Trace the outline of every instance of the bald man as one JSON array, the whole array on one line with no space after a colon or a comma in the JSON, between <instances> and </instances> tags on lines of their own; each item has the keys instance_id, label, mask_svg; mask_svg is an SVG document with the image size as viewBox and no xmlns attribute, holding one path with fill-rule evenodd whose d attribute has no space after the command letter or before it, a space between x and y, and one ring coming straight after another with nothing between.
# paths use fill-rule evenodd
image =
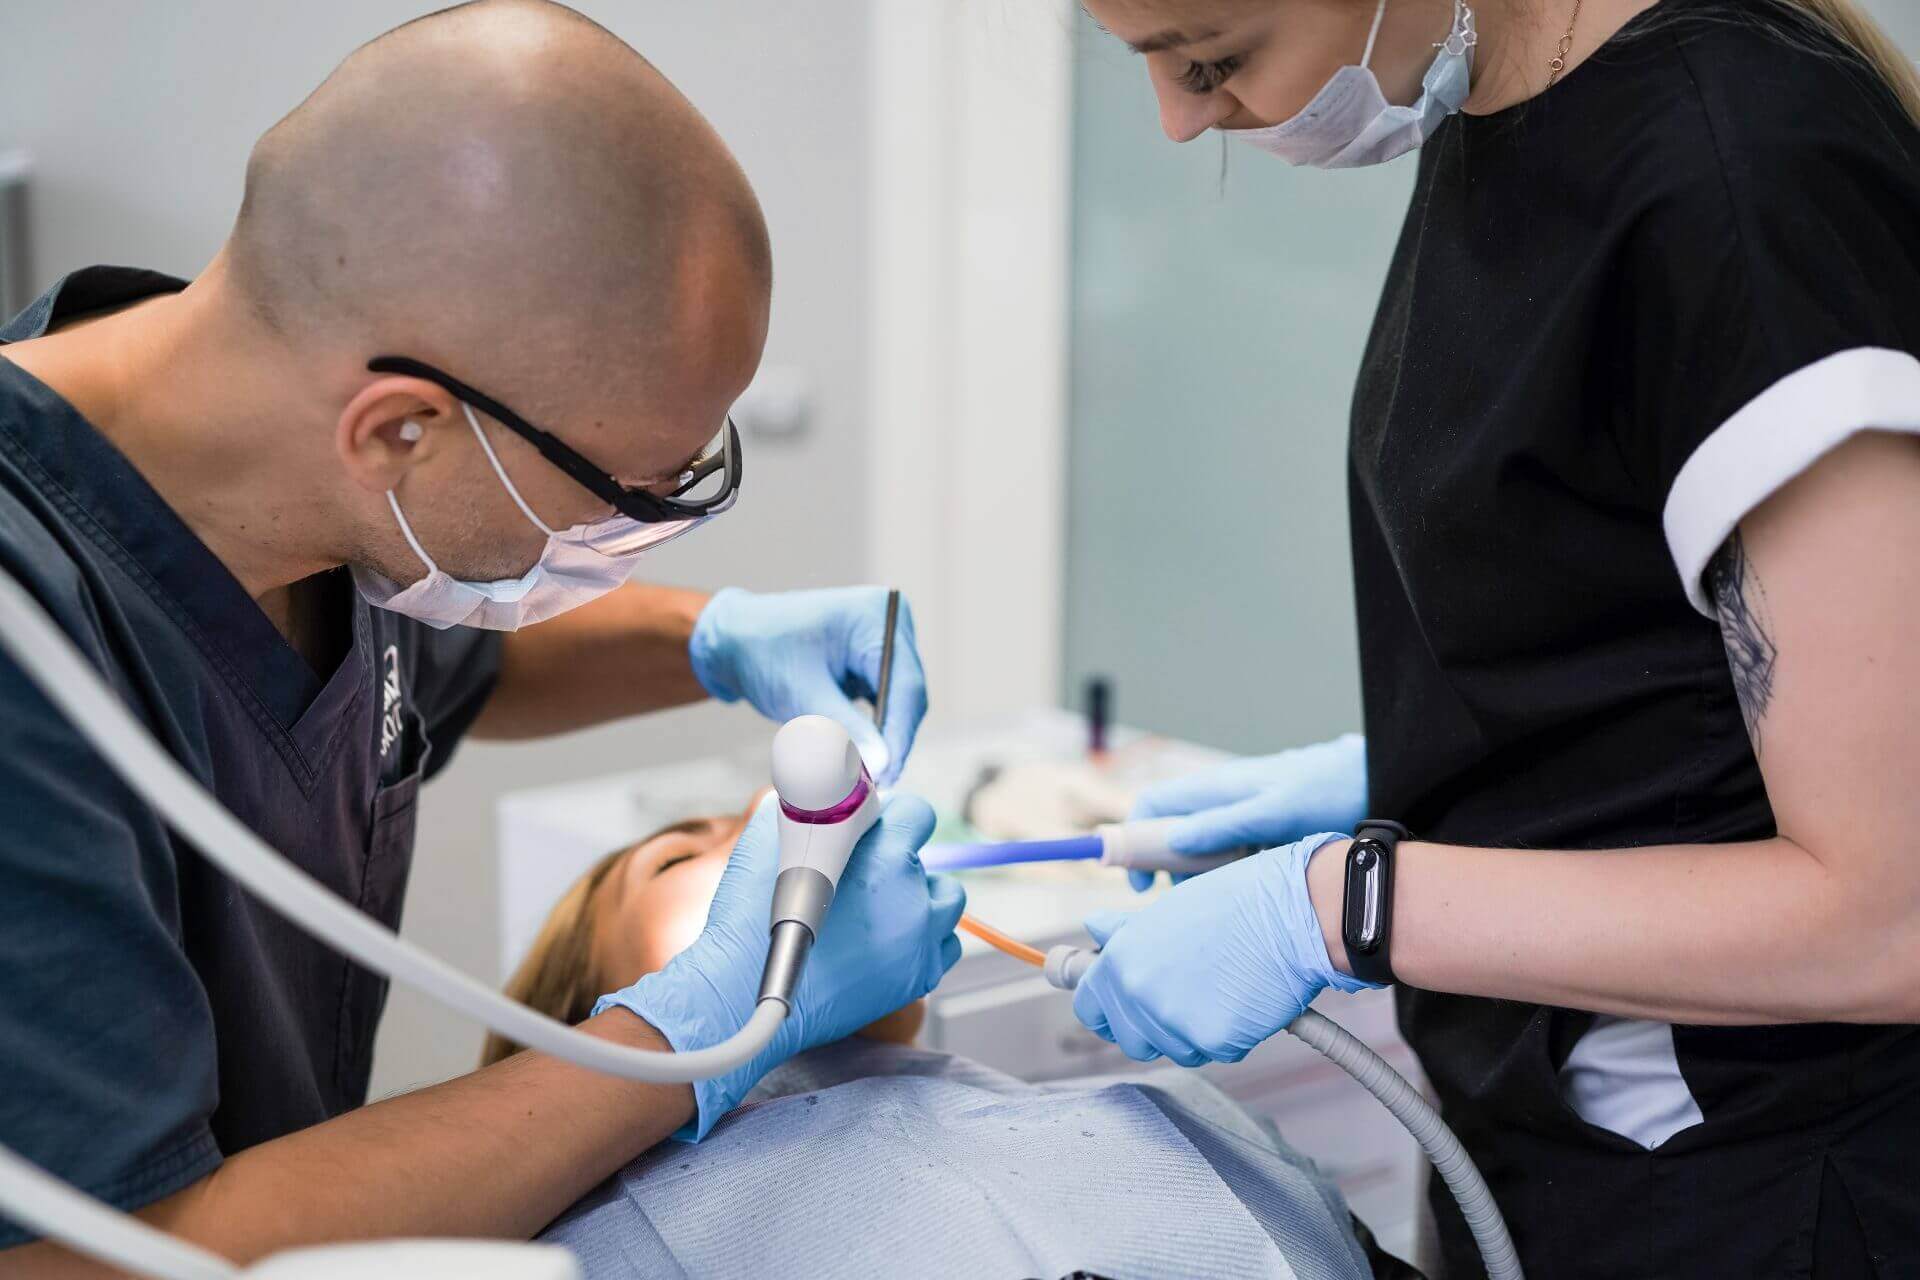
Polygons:
<instances>
[{"instance_id":1,"label":"bald man","mask_svg":"<svg viewBox=\"0 0 1920 1280\"><path fill-rule=\"evenodd\" d=\"M464 735L534 737L715 695L780 719L811 710L843 720L883 779L904 760L926 702L910 621L903 623L884 737L849 700L875 685L885 605L879 590L714 595L628 584L637 555L731 507L740 483L739 441L725 418L761 359L771 269L764 221L746 180L709 124L649 64L598 26L555 4L500 0L433 14L366 44L256 145L231 238L194 281L98 266L70 274L0 332L0 566L23 582L180 762L268 842L361 910L396 926L411 857L416 792ZM242 1260L291 1243L368 1235L532 1233L592 1184L694 1117L693 1090L615 1082L534 1055L363 1108L384 984L240 893L110 773L10 660L0 659L0 1141L92 1194ZM0 1221L0 1272L80 1275L89 1266ZM671 1048L674 1033L616 1009L588 1024L595 1034Z\"/></svg>"}]
</instances>

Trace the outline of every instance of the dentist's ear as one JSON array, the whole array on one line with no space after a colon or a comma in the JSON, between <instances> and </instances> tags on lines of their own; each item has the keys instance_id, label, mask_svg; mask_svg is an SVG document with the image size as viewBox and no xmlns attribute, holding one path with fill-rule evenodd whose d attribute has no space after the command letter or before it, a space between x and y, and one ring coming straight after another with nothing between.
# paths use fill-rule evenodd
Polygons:
<instances>
[{"instance_id":1,"label":"dentist's ear","mask_svg":"<svg viewBox=\"0 0 1920 1280\"><path fill-rule=\"evenodd\" d=\"M336 425L333 444L354 482L375 493L393 489L410 468L427 458L444 437L435 427L461 421L458 403L446 390L426 380L396 375L384 375L367 384L344 407Z\"/></svg>"}]
</instances>

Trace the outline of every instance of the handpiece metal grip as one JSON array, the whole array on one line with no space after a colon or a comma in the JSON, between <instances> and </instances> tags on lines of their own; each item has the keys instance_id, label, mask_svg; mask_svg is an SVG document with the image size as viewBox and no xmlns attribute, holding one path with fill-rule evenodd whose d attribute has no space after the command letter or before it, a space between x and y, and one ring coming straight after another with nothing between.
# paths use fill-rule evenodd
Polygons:
<instances>
[{"instance_id":1,"label":"handpiece metal grip","mask_svg":"<svg viewBox=\"0 0 1920 1280\"><path fill-rule=\"evenodd\" d=\"M813 932L803 922L784 920L772 927L758 1000L776 999L791 1008L792 1000L814 940Z\"/></svg>"}]
</instances>

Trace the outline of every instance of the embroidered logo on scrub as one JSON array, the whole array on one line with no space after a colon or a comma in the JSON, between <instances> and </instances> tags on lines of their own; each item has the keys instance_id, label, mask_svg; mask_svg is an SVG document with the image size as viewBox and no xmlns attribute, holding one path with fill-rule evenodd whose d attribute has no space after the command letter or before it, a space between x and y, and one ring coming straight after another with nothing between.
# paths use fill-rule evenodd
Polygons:
<instances>
[{"instance_id":1,"label":"embroidered logo on scrub","mask_svg":"<svg viewBox=\"0 0 1920 1280\"><path fill-rule=\"evenodd\" d=\"M385 672L382 684L383 709L380 725L380 757L384 760L395 742L400 738L402 730L401 714L403 708L399 653L396 645L389 645L382 654Z\"/></svg>"}]
</instances>

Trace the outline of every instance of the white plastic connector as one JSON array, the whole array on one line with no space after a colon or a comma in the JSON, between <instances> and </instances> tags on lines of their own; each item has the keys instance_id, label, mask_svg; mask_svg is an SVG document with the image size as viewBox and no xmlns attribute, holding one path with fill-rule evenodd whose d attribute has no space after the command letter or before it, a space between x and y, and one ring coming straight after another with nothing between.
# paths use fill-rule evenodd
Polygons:
<instances>
[{"instance_id":1,"label":"white plastic connector","mask_svg":"<svg viewBox=\"0 0 1920 1280\"><path fill-rule=\"evenodd\" d=\"M1097 957L1097 953L1071 944L1057 944L1047 952L1043 969L1046 981L1055 988L1063 990L1074 990Z\"/></svg>"},{"instance_id":2,"label":"white plastic connector","mask_svg":"<svg viewBox=\"0 0 1920 1280\"><path fill-rule=\"evenodd\" d=\"M1172 831L1183 819L1175 817L1104 824L1095 829L1102 842L1101 865L1149 872L1162 871L1184 874L1192 874L1214 869L1245 856L1250 850L1238 850L1217 855L1189 856L1172 851L1169 844Z\"/></svg>"}]
</instances>

